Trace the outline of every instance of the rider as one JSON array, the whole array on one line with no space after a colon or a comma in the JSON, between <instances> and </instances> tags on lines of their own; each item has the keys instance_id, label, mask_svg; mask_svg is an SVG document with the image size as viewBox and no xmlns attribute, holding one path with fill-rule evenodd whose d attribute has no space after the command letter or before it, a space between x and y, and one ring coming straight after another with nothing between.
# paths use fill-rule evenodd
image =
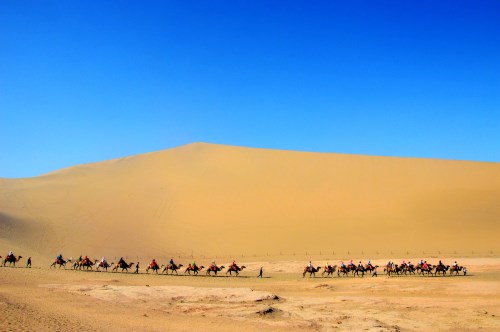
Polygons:
<instances>
[{"instance_id":1,"label":"rider","mask_svg":"<svg viewBox=\"0 0 500 332\"><path fill-rule=\"evenodd\" d=\"M150 264L150 267L153 268L157 267L157 263L156 262L154 258Z\"/></svg>"},{"instance_id":2,"label":"rider","mask_svg":"<svg viewBox=\"0 0 500 332\"><path fill-rule=\"evenodd\" d=\"M358 266L359 268L363 268L362 262L360 260Z\"/></svg>"},{"instance_id":3,"label":"rider","mask_svg":"<svg viewBox=\"0 0 500 332\"><path fill-rule=\"evenodd\" d=\"M14 257L13 251L12 250L10 251L9 252L7 256L7 258Z\"/></svg>"},{"instance_id":4,"label":"rider","mask_svg":"<svg viewBox=\"0 0 500 332\"><path fill-rule=\"evenodd\" d=\"M217 266L215 261L216 260L212 261L211 266L210 264L210 269L217 269Z\"/></svg>"},{"instance_id":5,"label":"rider","mask_svg":"<svg viewBox=\"0 0 500 332\"><path fill-rule=\"evenodd\" d=\"M423 264L423 260L421 259L419 263L421 267Z\"/></svg>"},{"instance_id":6,"label":"rider","mask_svg":"<svg viewBox=\"0 0 500 332\"><path fill-rule=\"evenodd\" d=\"M235 261L234 259L231 265L231 268L236 268L237 266L235 262Z\"/></svg>"},{"instance_id":7,"label":"rider","mask_svg":"<svg viewBox=\"0 0 500 332\"><path fill-rule=\"evenodd\" d=\"M174 262L173 258L171 258L169 262L170 265L173 266L175 265Z\"/></svg>"},{"instance_id":8,"label":"rider","mask_svg":"<svg viewBox=\"0 0 500 332\"><path fill-rule=\"evenodd\" d=\"M86 255L83 261L84 263L89 261L89 259L87 255Z\"/></svg>"},{"instance_id":9,"label":"rider","mask_svg":"<svg viewBox=\"0 0 500 332\"><path fill-rule=\"evenodd\" d=\"M104 266L108 265L107 264L107 260L106 262L105 257L102 257L101 261L101 265Z\"/></svg>"},{"instance_id":10,"label":"rider","mask_svg":"<svg viewBox=\"0 0 500 332\"><path fill-rule=\"evenodd\" d=\"M438 265L442 267L444 267L444 265L441 260L439 260L439 264Z\"/></svg>"},{"instance_id":11,"label":"rider","mask_svg":"<svg viewBox=\"0 0 500 332\"><path fill-rule=\"evenodd\" d=\"M428 261L424 261L423 266L424 269L428 269L428 265L429 266L427 262Z\"/></svg>"},{"instance_id":12,"label":"rider","mask_svg":"<svg viewBox=\"0 0 500 332\"><path fill-rule=\"evenodd\" d=\"M349 266L354 266L352 258L349 263Z\"/></svg>"},{"instance_id":13,"label":"rider","mask_svg":"<svg viewBox=\"0 0 500 332\"><path fill-rule=\"evenodd\" d=\"M311 260L308 265L308 268L312 269L313 267Z\"/></svg>"},{"instance_id":14,"label":"rider","mask_svg":"<svg viewBox=\"0 0 500 332\"><path fill-rule=\"evenodd\" d=\"M62 254L59 254L57 257L57 261L62 261L63 257Z\"/></svg>"},{"instance_id":15,"label":"rider","mask_svg":"<svg viewBox=\"0 0 500 332\"><path fill-rule=\"evenodd\" d=\"M458 265L456 260L453 265L453 267L457 268Z\"/></svg>"},{"instance_id":16,"label":"rider","mask_svg":"<svg viewBox=\"0 0 500 332\"><path fill-rule=\"evenodd\" d=\"M372 267L371 261L369 260L368 259L367 265L368 267Z\"/></svg>"},{"instance_id":17,"label":"rider","mask_svg":"<svg viewBox=\"0 0 500 332\"><path fill-rule=\"evenodd\" d=\"M344 262L344 261L341 262L341 266L344 270L346 267L346 266Z\"/></svg>"},{"instance_id":18,"label":"rider","mask_svg":"<svg viewBox=\"0 0 500 332\"><path fill-rule=\"evenodd\" d=\"M118 263L118 265L122 265L126 264L123 258L124 257L121 257Z\"/></svg>"},{"instance_id":19,"label":"rider","mask_svg":"<svg viewBox=\"0 0 500 332\"><path fill-rule=\"evenodd\" d=\"M197 269L195 268L197 267L195 261L193 261L192 264L191 263L193 269Z\"/></svg>"},{"instance_id":20,"label":"rider","mask_svg":"<svg viewBox=\"0 0 500 332\"><path fill-rule=\"evenodd\" d=\"M82 260L82 256L81 254L77 260L77 262L81 262Z\"/></svg>"}]
</instances>

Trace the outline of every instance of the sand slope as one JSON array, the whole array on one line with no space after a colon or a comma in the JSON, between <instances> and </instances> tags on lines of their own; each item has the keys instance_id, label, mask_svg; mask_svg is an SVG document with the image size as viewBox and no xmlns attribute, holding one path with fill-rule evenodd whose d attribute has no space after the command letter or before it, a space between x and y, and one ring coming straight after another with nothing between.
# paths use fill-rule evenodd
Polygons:
<instances>
[{"instance_id":1,"label":"sand slope","mask_svg":"<svg viewBox=\"0 0 500 332\"><path fill-rule=\"evenodd\" d=\"M500 164L460 161L296 152L246 148L197 143L172 149L97 163L75 166L38 177L21 179L0 179L0 247L21 248L43 254L66 253L100 255L144 255L167 256L173 254L216 255L229 254L245 255L333 251L436 250L499 251L500 243L496 238L500 233Z\"/></svg>"}]
</instances>

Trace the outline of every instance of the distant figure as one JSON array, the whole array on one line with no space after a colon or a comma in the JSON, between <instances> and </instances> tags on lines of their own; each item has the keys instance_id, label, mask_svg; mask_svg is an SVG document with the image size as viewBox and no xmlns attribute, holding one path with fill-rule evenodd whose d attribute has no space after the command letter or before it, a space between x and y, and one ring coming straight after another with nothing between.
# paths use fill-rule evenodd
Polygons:
<instances>
[{"instance_id":1,"label":"distant figure","mask_svg":"<svg viewBox=\"0 0 500 332\"><path fill-rule=\"evenodd\" d=\"M463 274L465 277L467 273L467 269L464 265L463 270Z\"/></svg>"},{"instance_id":2,"label":"distant figure","mask_svg":"<svg viewBox=\"0 0 500 332\"><path fill-rule=\"evenodd\" d=\"M31 257L29 257L27 261L26 269L27 268L31 268L31 263L32 265L31 261Z\"/></svg>"},{"instance_id":3,"label":"distant figure","mask_svg":"<svg viewBox=\"0 0 500 332\"><path fill-rule=\"evenodd\" d=\"M136 269L134 273L137 274L139 274L139 262L137 262L136 267Z\"/></svg>"},{"instance_id":4,"label":"distant figure","mask_svg":"<svg viewBox=\"0 0 500 332\"><path fill-rule=\"evenodd\" d=\"M263 278L263 267L261 267L260 270L258 277L259 279L259 277L262 278Z\"/></svg>"}]
</instances>

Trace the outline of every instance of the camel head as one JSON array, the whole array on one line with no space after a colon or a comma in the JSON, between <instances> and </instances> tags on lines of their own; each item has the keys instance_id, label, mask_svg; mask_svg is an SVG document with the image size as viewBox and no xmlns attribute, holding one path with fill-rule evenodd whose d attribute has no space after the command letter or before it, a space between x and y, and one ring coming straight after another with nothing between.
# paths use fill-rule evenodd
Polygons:
<instances>
[{"instance_id":1,"label":"camel head","mask_svg":"<svg viewBox=\"0 0 500 332\"><path fill-rule=\"evenodd\" d=\"M318 266L317 268L318 272L321 268L321 266Z\"/></svg>"},{"instance_id":2,"label":"camel head","mask_svg":"<svg viewBox=\"0 0 500 332\"><path fill-rule=\"evenodd\" d=\"M179 263L178 268L180 268L184 265L182 264L180 264Z\"/></svg>"}]
</instances>

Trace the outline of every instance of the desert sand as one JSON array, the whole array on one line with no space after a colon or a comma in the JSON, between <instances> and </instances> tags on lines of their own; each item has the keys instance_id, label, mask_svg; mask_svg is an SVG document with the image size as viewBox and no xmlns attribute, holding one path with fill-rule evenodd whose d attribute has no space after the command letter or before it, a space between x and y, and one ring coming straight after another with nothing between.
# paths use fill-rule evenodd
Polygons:
<instances>
[{"instance_id":1,"label":"desert sand","mask_svg":"<svg viewBox=\"0 0 500 332\"><path fill-rule=\"evenodd\" d=\"M425 277L416 276L388 277L382 274L377 277L303 278L300 272L303 263L291 261L270 261L248 263L248 269L238 277L206 277L203 273L198 277L75 271L71 270L49 270L47 266L36 266L32 269L16 268L0 268L0 307L4 317L0 330L14 331L27 330L45 331L62 330L68 331L105 330L191 331L196 330L289 331L311 330L326 331L358 330L379 331L437 330L484 330L496 331L500 329L500 258L464 258L459 261L468 265L469 276ZM255 277L259 266L268 267L262 280ZM383 264L382 260L373 263ZM294 272L276 272L287 270Z\"/></svg>"},{"instance_id":2,"label":"desert sand","mask_svg":"<svg viewBox=\"0 0 500 332\"><path fill-rule=\"evenodd\" d=\"M32 178L0 180L0 255L5 256L10 249L23 257L19 265L24 267L27 257L33 257L33 269L0 267L0 309L4 315L0 330L159 330L241 330L245 331L346 330L396 331L401 330L500 330L500 240L500 163L493 163L267 150L197 143L163 151L72 167ZM351 259L383 265L390 259L396 261L425 258L434 263L441 259L450 264L456 259L469 270L469 276L423 277L388 277L382 274L375 278L302 278L302 269L310 259L317 265L336 264ZM145 265L153 258L165 264L171 257L185 265L194 260L205 266L213 260L225 267L234 259L247 267L239 277L171 276L144 274ZM82 253L98 260L104 255L111 263L123 256L128 261L141 262L141 275L49 269L49 265L58 253L75 258ZM265 279L255 278L261 265L265 272Z\"/></svg>"}]
</instances>

